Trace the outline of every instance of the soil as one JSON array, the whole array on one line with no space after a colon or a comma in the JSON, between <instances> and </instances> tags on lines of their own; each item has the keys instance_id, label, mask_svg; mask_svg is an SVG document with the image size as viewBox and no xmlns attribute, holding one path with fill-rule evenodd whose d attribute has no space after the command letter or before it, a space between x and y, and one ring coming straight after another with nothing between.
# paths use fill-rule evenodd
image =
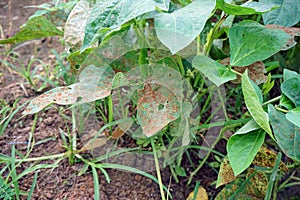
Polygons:
<instances>
[{"instance_id":1,"label":"soil","mask_svg":"<svg viewBox=\"0 0 300 200\"><path fill-rule=\"evenodd\" d=\"M94 191L92 171L88 168L87 172L80 176L78 175L84 164L80 162L71 165L67 159L60 161L56 168L44 168L38 170L38 180L33 194L32 199L93 199ZM107 169L111 182L107 183L106 179L99 169L98 172L100 187L100 195L103 200L119 200L134 199L141 200L146 199L153 200L157 200L161 199L158 185L148 178L137 174L113 169ZM72 128L69 120L70 112L66 110L55 107L51 107L38 114L33 136L35 143L29 157L37 157L58 154L66 151L62 146L62 142L60 134L60 130L67 131ZM0 3L0 24L3 31L1 37L9 38L18 32L20 26L26 22L28 17L33 14L36 9L32 8L23 8L29 5L39 5L50 1L46 0L2 0ZM186 199L188 195L194 188L196 181L199 181L206 190L210 198L213 198L222 188L215 189L213 184L217 177L217 171L205 164L194 178L192 184L186 186L188 177L180 177L177 184L168 168L161 169L162 173L163 183L170 188L174 200L181 200ZM30 136L31 128L34 122L35 115L30 115L22 117L21 113L25 108L21 108L16 114L8 125L0 139L0 154L11 155L13 143L15 145L18 154L26 154L27 150L27 142ZM20 106L27 101L40 94L40 92L35 92L30 85L15 72L2 65L0 69L3 74L1 77L0 88L0 99L4 99L11 108L18 99L17 105ZM19 53L16 58L26 66L30 62L32 55L50 66L55 63L55 57L49 50L54 49L58 52L63 52L63 46L55 39L48 38L39 40L30 41L14 47L14 51ZM34 173L30 173L19 179L19 186L22 191L29 191L33 181ZM188 174L192 171L193 167L185 155L182 162ZM34 163L24 162L17 169L17 173L19 174ZM221 141L217 147L218 151L225 154L226 141ZM192 154L192 161L196 165L200 162L197 153ZM56 160L48 160L33 164L53 164ZM8 48L0 47L0 51L5 52ZM290 193L297 192L297 188L292 188ZM215 157L211 156L209 162L215 161ZM284 195L279 195L279 199L284 199ZM21 199L27 199L24 195ZM156 175L155 171L150 174ZM8 175L6 170L4 176ZM49 87L43 91L50 89L50 85ZM3 166L4 165L0 165L0 170ZM0 52L1 56L5 55Z\"/></svg>"}]
</instances>

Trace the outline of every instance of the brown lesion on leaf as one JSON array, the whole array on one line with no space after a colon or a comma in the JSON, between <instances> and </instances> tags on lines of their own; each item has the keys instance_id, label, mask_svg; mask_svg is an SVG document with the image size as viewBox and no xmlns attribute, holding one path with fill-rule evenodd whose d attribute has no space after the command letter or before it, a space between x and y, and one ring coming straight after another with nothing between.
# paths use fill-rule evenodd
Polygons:
<instances>
[{"instance_id":1,"label":"brown lesion on leaf","mask_svg":"<svg viewBox=\"0 0 300 200\"><path fill-rule=\"evenodd\" d=\"M268 77L265 75L266 71L264 63L260 61L257 61L257 62L250 64L252 65L242 67L238 66L233 66L233 69L238 72L242 74L248 69L248 74L250 78L254 83L258 85L264 83L268 81ZM230 59L229 57L220 61L220 64L226 65L230 65ZM237 84L241 83L241 76L239 75L237 75L237 79L233 80L232 82Z\"/></svg>"}]
</instances>

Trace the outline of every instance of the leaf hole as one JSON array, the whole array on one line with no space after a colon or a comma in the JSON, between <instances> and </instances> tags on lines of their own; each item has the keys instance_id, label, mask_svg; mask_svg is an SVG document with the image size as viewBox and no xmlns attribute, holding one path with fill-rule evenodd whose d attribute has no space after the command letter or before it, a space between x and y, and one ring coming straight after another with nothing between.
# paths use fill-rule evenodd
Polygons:
<instances>
[{"instance_id":1,"label":"leaf hole","mask_svg":"<svg viewBox=\"0 0 300 200\"><path fill-rule=\"evenodd\" d=\"M83 97L79 96L81 97L77 97L76 102L78 102L82 101Z\"/></svg>"},{"instance_id":2,"label":"leaf hole","mask_svg":"<svg viewBox=\"0 0 300 200\"><path fill-rule=\"evenodd\" d=\"M163 105L165 104L159 104L158 106L158 110L163 110L165 106Z\"/></svg>"}]
</instances>

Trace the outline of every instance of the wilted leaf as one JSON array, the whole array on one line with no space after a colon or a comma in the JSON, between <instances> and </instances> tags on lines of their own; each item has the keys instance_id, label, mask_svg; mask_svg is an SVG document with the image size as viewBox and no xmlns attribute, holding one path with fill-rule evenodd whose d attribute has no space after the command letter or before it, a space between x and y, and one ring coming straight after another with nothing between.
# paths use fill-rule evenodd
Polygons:
<instances>
[{"instance_id":1,"label":"wilted leaf","mask_svg":"<svg viewBox=\"0 0 300 200\"><path fill-rule=\"evenodd\" d=\"M220 191L215 199L216 200L225 200L229 199L248 200L260 200L262 199L248 194L247 193L247 185L249 185L250 184L245 184L245 181L242 179L240 178L228 184ZM247 183L250 180L246 180Z\"/></svg>"},{"instance_id":2,"label":"wilted leaf","mask_svg":"<svg viewBox=\"0 0 300 200\"><path fill-rule=\"evenodd\" d=\"M206 77L211 81L218 86L222 85L222 84L227 82L236 78L236 74L230 70L230 69L219 63L206 56L197 55L199 56L195 56L192 62L192 66L198 70L202 73L203 73L205 77Z\"/></svg>"},{"instance_id":3,"label":"wilted leaf","mask_svg":"<svg viewBox=\"0 0 300 200\"><path fill-rule=\"evenodd\" d=\"M137 107L138 116L138 120L142 128L144 134L148 137L150 137L156 133L172 121L176 120L180 115L181 110L180 103L174 93L167 88L160 85L152 84L149 83L144 86L144 89L138 91L139 97Z\"/></svg>"},{"instance_id":4,"label":"wilted leaf","mask_svg":"<svg viewBox=\"0 0 300 200\"><path fill-rule=\"evenodd\" d=\"M264 24L274 24L289 27L294 25L299 22L300 18L300 0L260 0L260 2L265 3L275 3L280 5L281 6L277 9L273 11L266 13L263 14L263 18Z\"/></svg>"},{"instance_id":5,"label":"wilted leaf","mask_svg":"<svg viewBox=\"0 0 300 200\"><path fill-rule=\"evenodd\" d=\"M79 80L80 82L67 86L55 88L33 99L24 111L23 113L24 115L31 114L38 112L48 105L52 103L63 105L78 104L90 102L103 98L107 96L111 93L111 85L113 78L114 73L112 69L108 67L102 67L89 66L83 70L79 76Z\"/></svg>"},{"instance_id":6,"label":"wilted leaf","mask_svg":"<svg viewBox=\"0 0 300 200\"><path fill-rule=\"evenodd\" d=\"M259 131L254 131L256 132L251 132L246 134L242 134L236 135L231 136L227 144L228 160L229 158L230 164L234 172L235 177L236 176L241 173L247 168L249 167L253 160L259 149L263 143L265 138L265 132Z\"/></svg>"},{"instance_id":7,"label":"wilted leaf","mask_svg":"<svg viewBox=\"0 0 300 200\"><path fill-rule=\"evenodd\" d=\"M157 35L161 42L169 48L173 55L190 44L201 32L205 24L211 13L215 7L215 0L202 0L200 1L194 1L188 5L171 13L162 13L155 18L155 27Z\"/></svg>"},{"instance_id":8,"label":"wilted leaf","mask_svg":"<svg viewBox=\"0 0 300 200\"><path fill-rule=\"evenodd\" d=\"M232 15L246 15L257 14L261 14L265 12L268 12L275 9L279 7L279 5L274 3L266 2L267 3L260 2L248 1L245 3L241 5L237 5L228 3L224 0L217 0L217 7L222 10L226 13Z\"/></svg>"},{"instance_id":9,"label":"wilted leaf","mask_svg":"<svg viewBox=\"0 0 300 200\"><path fill-rule=\"evenodd\" d=\"M261 61L271 56L281 50L282 46L284 46L290 38L288 34L280 30L269 29L258 23L253 21L245 20L238 24L239 25L234 26L229 29L229 38L231 54L230 59L230 64L233 66L246 66L251 64L257 61Z\"/></svg>"},{"instance_id":10,"label":"wilted leaf","mask_svg":"<svg viewBox=\"0 0 300 200\"><path fill-rule=\"evenodd\" d=\"M246 69L248 70L248 74L250 78L255 84L259 85L259 84L267 82L268 78L264 75L266 72L265 66L263 62L259 61L255 62L250 65L242 67L240 66L233 66L234 70L242 74L244 73ZM224 65L229 65L230 63L230 58L226 58L220 61L220 63ZM237 79L231 81L237 84L241 83L241 76L237 75Z\"/></svg>"},{"instance_id":11,"label":"wilted leaf","mask_svg":"<svg viewBox=\"0 0 300 200\"><path fill-rule=\"evenodd\" d=\"M84 29L89 15L90 9L89 3L85 0L80 0L75 6L69 15L65 25L64 35L64 39L69 46L70 46L73 51L73 52L80 49L83 43L84 35Z\"/></svg>"},{"instance_id":12,"label":"wilted leaf","mask_svg":"<svg viewBox=\"0 0 300 200\"><path fill-rule=\"evenodd\" d=\"M276 110L276 109L273 105L269 104L268 108L269 110L269 114L270 122L272 126L274 133L274 135L277 140L277 142L279 146L287 156L295 160L300 161L300 128L296 126L288 120L286 119L285 114L281 112Z\"/></svg>"},{"instance_id":13,"label":"wilted leaf","mask_svg":"<svg viewBox=\"0 0 300 200\"><path fill-rule=\"evenodd\" d=\"M256 88L255 90L256 85L252 84L251 81L248 76L246 71L242 76L242 90L247 108L249 111L251 115L257 124L263 129L273 138L272 132L270 127L268 118L265 112L262 107L260 97L257 93Z\"/></svg>"},{"instance_id":14,"label":"wilted leaf","mask_svg":"<svg viewBox=\"0 0 300 200\"><path fill-rule=\"evenodd\" d=\"M84 42L82 50L87 48L109 32L119 28L123 24L127 22L132 19L141 15L155 10L155 2L152 0L134 0L136 1L128 0L99 0L96 4L92 9L85 28L85 35Z\"/></svg>"},{"instance_id":15,"label":"wilted leaf","mask_svg":"<svg viewBox=\"0 0 300 200\"><path fill-rule=\"evenodd\" d=\"M237 178L234 175L234 173L231 166L230 165L228 158L229 157L225 157L222 162L220 168L218 175L218 177L216 187L217 189L220 186L228 183L235 180Z\"/></svg>"},{"instance_id":16,"label":"wilted leaf","mask_svg":"<svg viewBox=\"0 0 300 200\"><path fill-rule=\"evenodd\" d=\"M263 172L258 171L254 171L256 170L249 168L247 174L247 178L250 177L250 179L246 186L247 188L247 194L254 197L263 199L265 197L267 189L268 184L268 180L266 176Z\"/></svg>"},{"instance_id":17,"label":"wilted leaf","mask_svg":"<svg viewBox=\"0 0 300 200\"><path fill-rule=\"evenodd\" d=\"M300 36L300 28L290 27L286 27L277 25L273 25L273 24L271 25L266 25L267 28L275 29L284 31L285 32L291 36L291 37L286 44L286 45L281 48L281 50L287 50L295 46L297 43L294 38L296 36Z\"/></svg>"},{"instance_id":18,"label":"wilted leaf","mask_svg":"<svg viewBox=\"0 0 300 200\"><path fill-rule=\"evenodd\" d=\"M63 32L55 27L50 21L48 21L46 17L42 16L38 16L31 19L26 23L25 27L21 28L21 30L14 36L10 38L2 40L0 40L0 44L12 44L29 40L37 39L52 36L62 36Z\"/></svg>"},{"instance_id":19,"label":"wilted leaf","mask_svg":"<svg viewBox=\"0 0 300 200\"><path fill-rule=\"evenodd\" d=\"M296 107L299 106L300 106L300 78L296 77L298 78L291 78L285 81L281 84L281 89L282 93L286 96L294 103Z\"/></svg>"},{"instance_id":20,"label":"wilted leaf","mask_svg":"<svg viewBox=\"0 0 300 200\"><path fill-rule=\"evenodd\" d=\"M262 146L259 150L252 163L253 164L257 166L266 167L274 168L272 167L274 167L277 156L277 153ZM281 161L280 165L280 169L286 172L288 172L288 169L285 164Z\"/></svg>"},{"instance_id":21,"label":"wilted leaf","mask_svg":"<svg viewBox=\"0 0 300 200\"><path fill-rule=\"evenodd\" d=\"M208 200L208 196L206 191L203 187L199 187L196 196L195 196L194 192L194 191L190 193L187 199L188 200ZM194 195L195 197L194 199Z\"/></svg>"},{"instance_id":22,"label":"wilted leaf","mask_svg":"<svg viewBox=\"0 0 300 200\"><path fill-rule=\"evenodd\" d=\"M289 111L286 115L286 118L295 125L299 127L300 127L300 107L298 107L294 109Z\"/></svg>"},{"instance_id":23,"label":"wilted leaf","mask_svg":"<svg viewBox=\"0 0 300 200\"><path fill-rule=\"evenodd\" d=\"M107 137L103 136L98 138L93 138L91 139L86 143L84 145L79 151L85 151L92 150L101 146L105 145L108 141Z\"/></svg>"}]
</instances>

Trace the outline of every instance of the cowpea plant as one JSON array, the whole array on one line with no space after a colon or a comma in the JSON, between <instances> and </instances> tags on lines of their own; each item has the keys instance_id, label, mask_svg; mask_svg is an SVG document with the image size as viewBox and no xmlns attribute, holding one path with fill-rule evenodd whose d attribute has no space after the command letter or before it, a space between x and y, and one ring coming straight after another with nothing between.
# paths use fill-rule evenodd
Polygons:
<instances>
[{"instance_id":1,"label":"cowpea plant","mask_svg":"<svg viewBox=\"0 0 300 200\"><path fill-rule=\"evenodd\" d=\"M237 176L247 170L247 180L257 176L253 173L249 172L251 164L267 167L262 162L257 162L257 157L268 150L262 148L266 137L270 138L277 144L284 154L296 162L300 162L300 75L295 72L285 69L283 75L283 82L280 87L282 95L273 99L266 99L266 94L270 91L274 84L271 80L271 76L264 76L265 68L263 61L270 58L276 53L293 48L296 44L294 37L300 34L299 28L292 27L300 21L300 1L269 0L234 2L222 0L183 0L179 1L161 0L100 0L96 1L80 0L74 7L67 20L63 31L63 36L69 54L68 58L72 70L79 74L77 83L67 86L55 88L33 99L24 111L25 115L36 113L52 103L63 105L75 105L95 101L110 96L114 90L122 86L134 85L133 80L137 81L136 85L138 93L134 104L137 109L137 119L146 137L154 137L169 124L184 116L186 122L190 115L183 112L183 97L180 92L174 95L174 91L166 89L171 85L165 84L160 87L154 87L153 82L148 81L158 79L160 72L150 73L144 65L149 65L153 66L163 60L176 60L175 67L179 74L173 73L169 76L182 76L186 78L197 92L197 79L207 79L218 88L231 81L240 84L247 111L243 116L248 121L230 137L227 143L227 155L221 165L217 186L232 182L239 185L243 179ZM14 43L32 39L56 35L61 36L62 32L55 27L44 16L37 16L30 19L18 34L8 39L0 40L0 44ZM132 66L139 67L140 76L144 78L137 80L126 74L128 65L116 67L115 62L120 56L127 57L126 61L130 61ZM270 194L270 189L265 188L254 195ZM275 167L279 165L274 154L272 163L268 167ZM186 66L181 60L189 60L192 65ZM182 135L187 133L181 125ZM191 174L189 182L190 183L195 172ZM216 197L222 199L223 193ZM267 178L266 185L271 185ZM250 195L248 191L242 195ZM161 72L167 77L167 72ZM225 124L228 119L225 109L226 119ZM222 129L220 136L224 133ZM188 135L193 133L188 131Z\"/></svg>"}]
</instances>

